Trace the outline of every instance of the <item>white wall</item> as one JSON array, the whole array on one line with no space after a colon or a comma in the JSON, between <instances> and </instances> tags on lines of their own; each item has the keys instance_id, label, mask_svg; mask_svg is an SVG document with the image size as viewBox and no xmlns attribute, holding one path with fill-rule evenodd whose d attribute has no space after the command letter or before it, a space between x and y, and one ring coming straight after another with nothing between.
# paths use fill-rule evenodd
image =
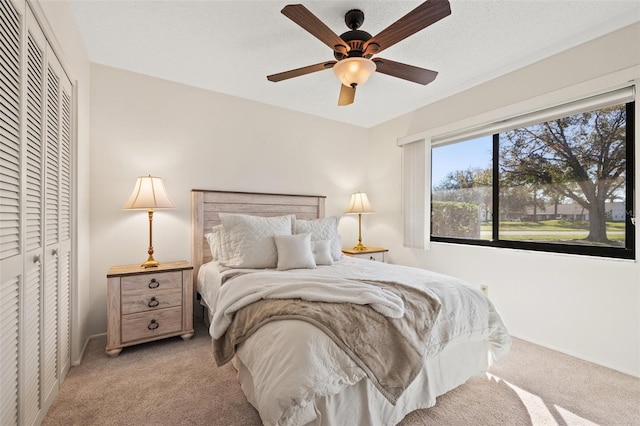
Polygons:
<instances>
[{"instance_id":1,"label":"white wall","mask_svg":"<svg viewBox=\"0 0 640 426\"><path fill-rule=\"evenodd\" d=\"M366 164L361 159L367 143L367 131L361 128L257 103L100 65L92 65L91 120L91 316L89 329L95 334L106 330L106 273L111 265L139 263L145 260L148 241L148 221L146 212L121 210L132 190L137 176L150 174L162 177L168 192L177 206L176 210L158 210L154 215L153 242L156 261L190 260L190 189L204 189L326 195L326 215L343 214L352 192L364 189ZM354 242L357 238L357 221L347 216L341 223L342 237Z\"/></svg>"},{"instance_id":2,"label":"white wall","mask_svg":"<svg viewBox=\"0 0 640 426\"><path fill-rule=\"evenodd\" d=\"M75 286L72 290L72 305L77 308L72 311L71 360L74 365L78 363L84 346L91 332L87 329L88 319L93 313L89 303L90 295L88 283L89 279L89 163L90 141L89 133L90 125L90 64L68 1L42 1L33 3L36 15L45 29L48 37L77 90L77 121L76 126L77 144L74 156L77 163L77 172L75 176L77 196L75 216L78 232L76 243L77 258L74 264Z\"/></svg>"},{"instance_id":3,"label":"white wall","mask_svg":"<svg viewBox=\"0 0 640 426\"><path fill-rule=\"evenodd\" d=\"M509 111L538 105L539 100L563 102L566 96L628 81L629 75L640 82L640 24L636 24L438 102L419 110L370 129L369 188L371 198L376 200L377 214L371 216L370 226L366 230L368 239L389 246L393 262L417 266L460 277L475 285L488 284L491 298L496 304L513 335L640 377L640 268L637 262L437 243L432 243L429 252L402 248L402 216L399 189L401 185L401 149L395 145L398 138L469 123L493 116L508 115ZM636 106L636 147L640 139L640 107ZM636 166L635 187L640 183L640 168ZM636 164L640 164L639 157L636 152ZM636 212L640 203L636 199ZM640 235L636 230L636 242Z\"/></svg>"}]
</instances>

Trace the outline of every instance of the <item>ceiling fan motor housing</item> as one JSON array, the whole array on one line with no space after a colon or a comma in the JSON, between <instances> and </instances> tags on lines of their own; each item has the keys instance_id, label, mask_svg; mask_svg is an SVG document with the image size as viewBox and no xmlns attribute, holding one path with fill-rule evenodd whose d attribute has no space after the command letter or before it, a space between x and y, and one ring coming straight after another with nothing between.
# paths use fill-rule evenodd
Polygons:
<instances>
[{"instance_id":1,"label":"ceiling fan motor housing","mask_svg":"<svg viewBox=\"0 0 640 426\"><path fill-rule=\"evenodd\" d=\"M373 37L367 31L357 30L364 23L364 12L358 9L351 9L345 15L345 23L351 30L340 35L340 38L348 44L350 49L347 54L338 51L334 51L334 56L337 60L341 60L347 57L363 57L364 49L364 43Z\"/></svg>"},{"instance_id":2,"label":"ceiling fan motor housing","mask_svg":"<svg viewBox=\"0 0 640 426\"><path fill-rule=\"evenodd\" d=\"M346 42L350 49L347 54L341 53L343 52L334 51L334 56L338 61L347 57L363 57L364 50L364 46L365 42L369 40L372 36L367 32L359 30L354 30L343 33L339 38Z\"/></svg>"}]
</instances>

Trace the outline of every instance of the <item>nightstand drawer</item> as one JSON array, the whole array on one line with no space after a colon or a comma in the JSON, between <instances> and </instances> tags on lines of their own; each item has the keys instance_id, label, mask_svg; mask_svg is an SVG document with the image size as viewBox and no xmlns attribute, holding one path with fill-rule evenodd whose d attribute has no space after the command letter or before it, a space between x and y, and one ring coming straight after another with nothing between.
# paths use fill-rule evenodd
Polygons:
<instances>
[{"instance_id":1,"label":"nightstand drawer","mask_svg":"<svg viewBox=\"0 0 640 426\"><path fill-rule=\"evenodd\" d=\"M375 261L385 262L385 252L377 252L375 253L370 253L358 255L355 257L359 257L370 260Z\"/></svg>"},{"instance_id":2,"label":"nightstand drawer","mask_svg":"<svg viewBox=\"0 0 640 426\"><path fill-rule=\"evenodd\" d=\"M122 343L138 340L151 338L165 334L182 331L182 307L175 308L169 308L161 310L127 315L122 317Z\"/></svg>"},{"instance_id":3,"label":"nightstand drawer","mask_svg":"<svg viewBox=\"0 0 640 426\"><path fill-rule=\"evenodd\" d=\"M182 274L179 270L174 272L168 272L149 274L122 277L121 282L122 289L121 289L123 297L127 295L139 293L148 293L151 291L157 291L182 288Z\"/></svg>"},{"instance_id":4,"label":"nightstand drawer","mask_svg":"<svg viewBox=\"0 0 640 426\"><path fill-rule=\"evenodd\" d=\"M388 249L380 247L370 247L362 250L352 249L343 249L342 252L346 255L351 257L369 260L374 261L385 262L389 262L388 255Z\"/></svg>"},{"instance_id":5,"label":"nightstand drawer","mask_svg":"<svg viewBox=\"0 0 640 426\"><path fill-rule=\"evenodd\" d=\"M122 297L122 314L129 314L162 309L172 307L180 307L182 304L182 293L181 289L176 289L174 290L154 291L152 292L123 294Z\"/></svg>"}]
</instances>

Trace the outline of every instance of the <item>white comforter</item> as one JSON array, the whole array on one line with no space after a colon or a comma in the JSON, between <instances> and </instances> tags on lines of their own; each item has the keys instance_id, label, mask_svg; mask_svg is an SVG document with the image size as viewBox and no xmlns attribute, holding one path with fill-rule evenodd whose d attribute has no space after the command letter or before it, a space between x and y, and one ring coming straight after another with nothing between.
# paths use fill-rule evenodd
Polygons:
<instances>
[{"instance_id":1,"label":"white comforter","mask_svg":"<svg viewBox=\"0 0 640 426\"><path fill-rule=\"evenodd\" d=\"M336 394L364 379L366 374L325 335L314 327L301 321L288 320L273 322L264 326L238 348L237 355L243 368L247 368L252 384L243 383L245 393L250 401L258 410L264 423L268 425L299 425L312 421L318 414L314 404L320 398ZM486 340L490 358L494 360L504 355L510 347L510 337L499 315L490 301L478 290L455 278L420 269L349 258L345 258L331 266L294 271L298 277L308 275L356 280L387 280L422 289L434 297L442 306L426 344L427 358L435 357L446 348L464 342ZM230 304L222 300L223 292L204 288L200 292L208 295L208 303L215 317L224 317L225 306ZM438 374L458 374L454 371L443 371ZM222 287L233 286L233 280ZM207 272L214 277L217 272Z\"/></svg>"},{"instance_id":2,"label":"white comforter","mask_svg":"<svg viewBox=\"0 0 640 426\"><path fill-rule=\"evenodd\" d=\"M210 333L214 339L220 338L231 323L234 313L243 307L262 299L288 299L297 298L308 301L336 303L350 303L369 306L382 315L392 318L401 318L404 313L404 303L398 295L385 289L358 281L343 278L309 274L296 271L262 271L250 273L237 277L227 285L222 286L219 292L217 305L210 328Z\"/></svg>"}]
</instances>

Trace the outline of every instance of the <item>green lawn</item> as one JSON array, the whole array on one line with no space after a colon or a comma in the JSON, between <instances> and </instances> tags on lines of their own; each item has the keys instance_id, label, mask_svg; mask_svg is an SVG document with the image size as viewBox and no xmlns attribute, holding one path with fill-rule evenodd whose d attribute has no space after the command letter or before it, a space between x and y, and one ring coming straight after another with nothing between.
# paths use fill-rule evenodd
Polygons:
<instances>
[{"instance_id":1,"label":"green lawn","mask_svg":"<svg viewBox=\"0 0 640 426\"><path fill-rule=\"evenodd\" d=\"M500 222L500 229L507 231L562 231L583 230L588 231L589 227L589 222L585 221L553 220L546 220L548 221L530 222ZM625 228L625 222L607 222L606 225L607 231L613 231L624 232ZM486 222L481 225L481 231L490 231L492 225Z\"/></svg>"},{"instance_id":2,"label":"green lawn","mask_svg":"<svg viewBox=\"0 0 640 426\"><path fill-rule=\"evenodd\" d=\"M552 242L570 244L578 244L612 246L623 246L625 239L625 222L607 222L606 227L611 244L604 243L600 244L589 242L584 240L588 233L589 227L589 222L585 221L553 220L548 221L530 222L500 222L500 231L508 231L500 234L500 239L505 240L520 241L543 242ZM491 225L487 223L483 223L480 230L484 233L483 238L486 238L487 233L491 233Z\"/></svg>"},{"instance_id":3,"label":"green lawn","mask_svg":"<svg viewBox=\"0 0 640 426\"><path fill-rule=\"evenodd\" d=\"M517 234L503 235L499 238L502 240L521 241L544 242L551 242L573 244L597 245L608 246L615 245L613 246L623 245L625 240L625 234L611 234L607 236L613 244L600 243L600 244L589 241L585 241L584 239L586 235L584 234L563 234L560 236L552 234L534 235L519 235Z\"/></svg>"}]
</instances>

